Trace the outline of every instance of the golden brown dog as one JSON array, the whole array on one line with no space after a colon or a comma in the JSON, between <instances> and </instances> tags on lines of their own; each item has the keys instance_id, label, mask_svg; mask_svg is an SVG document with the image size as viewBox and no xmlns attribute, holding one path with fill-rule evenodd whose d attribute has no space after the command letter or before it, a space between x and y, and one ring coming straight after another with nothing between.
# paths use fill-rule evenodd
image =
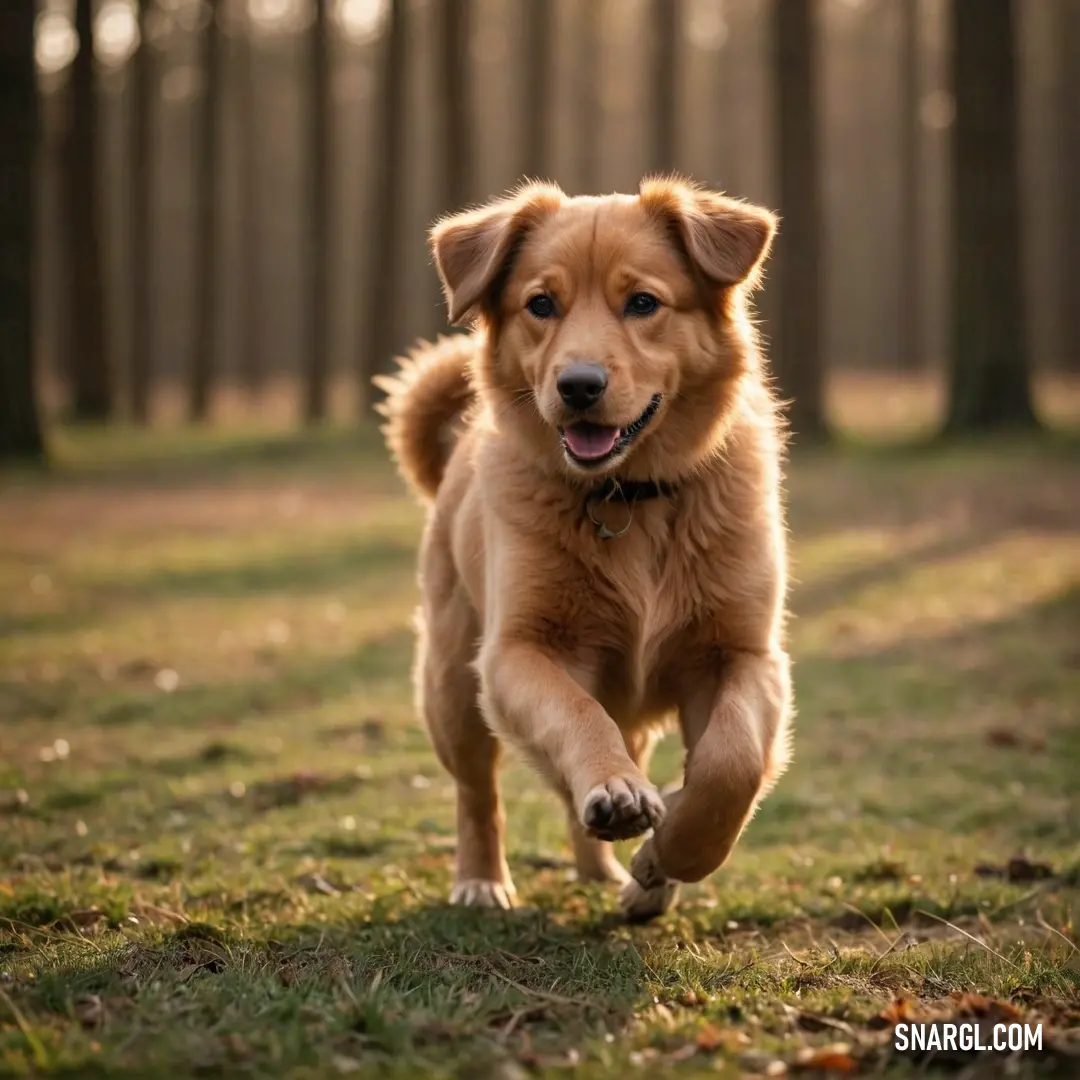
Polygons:
<instances>
[{"instance_id":1,"label":"golden brown dog","mask_svg":"<svg viewBox=\"0 0 1080 1080\"><path fill-rule=\"evenodd\" d=\"M474 332L419 346L395 377L381 380L389 444L407 481L431 503L421 554L422 605L415 677L418 701L439 758L457 782L458 846L453 903L507 906L513 902L496 776L501 740L516 745L565 799L580 878L620 881L622 907L631 918L651 917L671 905L679 881L698 881L723 863L760 798L787 765L791 692L784 634L786 555L781 495L782 432L747 306L776 227L769 212L674 180L646 180L636 196L567 197L554 185L529 184L506 198L438 222L431 235L453 323L472 322ZM651 746L665 716L676 713L687 752L683 788L663 800L646 776ZM625 873L609 843L651 831Z\"/></svg>"}]
</instances>

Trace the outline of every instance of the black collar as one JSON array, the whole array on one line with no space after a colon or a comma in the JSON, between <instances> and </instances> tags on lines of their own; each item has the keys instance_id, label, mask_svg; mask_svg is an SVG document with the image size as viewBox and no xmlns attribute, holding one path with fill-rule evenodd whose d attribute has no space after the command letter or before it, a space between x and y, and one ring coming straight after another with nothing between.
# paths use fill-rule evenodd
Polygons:
<instances>
[{"instance_id":1,"label":"black collar","mask_svg":"<svg viewBox=\"0 0 1080 1080\"><path fill-rule=\"evenodd\" d=\"M662 497L672 497L678 489L676 484L665 481L643 481L619 480L613 477L609 477L590 491L586 497L586 503L597 501L605 502L609 501L630 504Z\"/></svg>"}]
</instances>

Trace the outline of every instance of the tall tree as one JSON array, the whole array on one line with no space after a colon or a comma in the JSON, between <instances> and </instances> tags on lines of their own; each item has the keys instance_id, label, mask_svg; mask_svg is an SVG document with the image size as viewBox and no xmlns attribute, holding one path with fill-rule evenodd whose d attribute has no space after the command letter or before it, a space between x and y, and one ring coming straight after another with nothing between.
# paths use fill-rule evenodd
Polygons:
<instances>
[{"instance_id":1,"label":"tall tree","mask_svg":"<svg viewBox=\"0 0 1080 1080\"><path fill-rule=\"evenodd\" d=\"M723 120L710 126L712 184L722 190L734 191L738 189L734 173L739 154L736 149L737 140L733 137L732 124L727 120L738 106L736 71L736 46L733 40L736 16L726 4L722 10L722 39L717 50L713 75L714 79L713 115Z\"/></svg>"},{"instance_id":2,"label":"tall tree","mask_svg":"<svg viewBox=\"0 0 1080 1080\"><path fill-rule=\"evenodd\" d=\"M897 354L900 369L909 373L922 368L922 310L921 297L922 275L921 214L920 185L921 181L920 60L920 0L903 0L897 7L901 21L900 34L900 201L898 221L898 237Z\"/></svg>"},{"instance_id":3,"label":"tall tree","mask_svg":"<svg viewBox=\"0 0 1080 1080\"><path fill-rule=\"evenodd\" d=\"M577 48L574 58L576 134L577 138L576 155L580 187L583 192L593 194L598 190L600 171L602 128L602 47L605 0L578 0Z\"/></svg>"},{"instance_id":4,"label":"tall tree","mask_svg":"<svg viewBox=\"0 0 1080 1080\"><path fill-rule=\"evenodd\" d=\"M153 143L155 84L153 49L149 41L149 29L152 0L139 0L138 10L140 41L133 60L131 175L131 203L132 211L130 235L131 249L131 352L128 391L130 413L136 423L144 424L148 421L153 349L153 257L152 234L153 210Z\"/></svg>"},{"instance_id":5,"label":"tall tree","mask_svg":"<svg viewBox=\"0 0 1080 1080\"><path fill-rule=\"evenodd\" d=\"M1015 16L1012 0L951 0L951 63L956 112L952 135L952 316L948 404L945 428L948 433L1037 426L1032 400L1021 267Z\"/></svg>"},{"instance_id":6,"label":"tall tree","mask_svg":"<svg viewBox=\"0 0 1080 1080\"><path fill-rule=\"evenodd\" d=\"M548 135L548 113L551 88L551 70L553 54L554 21L550 0L523 0L523 35L524 51L522 70L523 86L521 120L519 126L522 139L522 175L535 179L546 178L550 165L550 145Z\"/></svg>"},{"instance_id":7,"label":"tall tree","mask_svg":"<svg viewBox=\"0 0 1080 1080\"><path fill-rule=\"evenodd\" d=\"M188 401L189 420L200 423L208 417L214 372L218 323L218 257L220 240L217 174L219 137L221 118L221 35L218 21L220 0L209 0L208 19L202 35L202 91L199 110L199 145L196 163L195 185L197 212L197 265L195 287L195 330L189 370Z\"/></svg>"},{"instance_id":8,"label":"tall tree","mask_svg":"<svg viewBox=\"0 0 1080 1080\"><path fill-rule=\"evenodd\" d=\"M244 4L245 25L236 50L239 67L241 114L239 147L240 218L242 274L240 308L241 338L239 363L241 380L248 393L254 397L261 392L265 377L263 354L262 229L262 192L259 127L260 123L260 97L258 77L258 32L251 18L249 6Z\"/></svg>"},{"instance_id":9,"label":"tall tree","mask_svg":"<svg viewBox=\"0 0 1080 1080\"><path fill-rule=\"evenodd\" d=\"M35 9L30 3L0 5L0 460L38 460L45 455L35 391L34 304L33 299L37 129L37 102L35 60Z\"/></svg>"},{"instance_id":10,"label":"tall tree","mask_svg":"<svg viewBox=\"0 0 1080 1080\"><path fill-rule=\"evenodd\" d=\"M309 33L308 110L307 122L309 171L308 274L309 291L308 310L308 340L305 352L305 418L310 423L322 420L326 415L329 365L329 335L332 311L329 266L332 247L331 224L332 86L330 47L329 0L315 0L315 17Z\"/></svg>"},{"instance_id":11,"label":"tall tree","mask_svg":"<svg viewBox=\"0 0 1080 1080\"><path fill-rule=\"evenodd\" d=\"M359 242L370 258L361 331L359 390L362 409L367 415L376 401L371 384L371 376L389 371L398 341L399 324L398 281L400 265L400 230L405 164L405 107L407 43L404 0L388 0L377 90L374 170L371 212L362 216L366 231Z\"/></svg>"},{"instance_id":12,"label":"tall tree","mask_svg":"<svg viewBox=\"0 0 1080 1080\"><path fill-rule=\"evenodd\" d=\"M437 0L435 26L437 39L436 54L437 63L434 86L438 165L440 171L439 212L461 209L471 199L477 142L472 109L470 78L470 41L473 7L471 0ZM437 274L431 271L426 278L429 301L427 307L428 316L418 329L427 336L434 336L446 327L446 311L441 285Z\"/></svg>"},{"instance_id":13,"label":"tall tree","mask_svg":"<svg viewBox=\"0 0 1080 1080\"><path fill-rule=\"evenodd\" d=\"M1060 357L1068 371L1080 373L1080 322L1076 312L1077 300L1080 296L1080 4L1075 0L1057 0L1055 36L1058 46L1057 70L1058 96L1056 115L1058 126L1057 148L1058 190L1058 238L1057 295L1059 347Z\"/></svg>"},{"instance_id":14,"label":"tall tree","mask_svg":"<svg viewBox=\"0 0 1080 1080\"><path fill-rule=\"evenodd\" d=\"M653 174L672 172L676 168L677 138L678 45L681 32L681 0L652 0L651 67L650 104L646 171Z\"/></svg>"},{"instance_id":15,"label":"tall tree","mask_svg":"<svg viewBox=\"0 0 1080 1080\"><path fill-rule=\"evenodd\" d=\"M805 441L822 440L826 435L823 336L823 272L822 205L818 126L818 6L815 0L772 0L776 149L781 227L770 289L775 290L772 360L780 394L791 402L788 414L795 438Z\"/></svg>"},{"instance_id":16,"label":"tall tree","mask_svg":"<svg viewBox=\"0 0 1080 1080\"><path fill-rule=\"evenodd\" d=\"M440 100L441 166L443 173L443 210L460 209L469 200L474 149L469 80L469 46L471 5L469 0L440 0L438 8L440 15Z\"/></svg>"},{"instance_id":17,"label":"tall tree","mask_svg":"<svg viewBox=\"0 0 1080 1080\"><path fill-rule=\"evenodd\" d=\"M72 63L67 90L67 116L62 151L63 195L68 311L64 332L65 367L71 383L71 417L80 421L106 420L114 410L113 376L107 349L101 210L97 162L98 144L98 107L95 72L92 0L76 0L74 17L79 49Z\"/></svg>"}]
</instances>

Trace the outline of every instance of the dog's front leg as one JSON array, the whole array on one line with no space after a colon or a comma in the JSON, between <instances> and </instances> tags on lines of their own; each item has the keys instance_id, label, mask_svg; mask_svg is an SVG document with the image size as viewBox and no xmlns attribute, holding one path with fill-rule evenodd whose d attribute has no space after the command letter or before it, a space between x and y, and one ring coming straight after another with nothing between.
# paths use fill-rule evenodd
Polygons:
<instances>
[{"instance_id":1,"label":"dog's front leg","mask_svg":"<svg viewBox=\"0 0 1080 1080\"><path fill-rule=\"evenodd\" d=\"M627 913L640 918L659 913L670 903L672 882L697 882L718 868L727 858L761 795L783 770L787 760L787 729L791 696L789 660L784 652L728 652L723 669L711 677L699 678L695 687L688 689L679 714L688 753L683 787L668 798L666 821L634 856L630 869L633 880L624 891L622 902Z\"/></svg>"},{"instance_id":2,"label":"dog's front leg","mask_svg":"<svg viewBox=\"0 0 1080 1080\"><path fill-rule=\"evenodd\" d=\"M501 735L518 746L568 800L588 834L609 841L637 836L660 824L665 807L659 794L630 758L620 729L602 707L572 675L569 667L530 642L518 640L495 640L480 652L481 700L488 723Z\"/></svg>"}]
</instances>

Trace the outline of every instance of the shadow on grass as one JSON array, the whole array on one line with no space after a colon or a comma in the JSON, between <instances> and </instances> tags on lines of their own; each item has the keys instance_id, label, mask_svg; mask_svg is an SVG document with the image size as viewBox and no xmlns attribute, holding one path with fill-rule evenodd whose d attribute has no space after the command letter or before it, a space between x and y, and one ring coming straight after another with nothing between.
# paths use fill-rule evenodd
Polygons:
<instances>
[{"instance_id":1,"label":"shadow on grass","mask_svg":"<svg viewBox=\"0 0 1080 1080\"><path fill-rule=\"evenodd\" d=\"M789 516L795 537L804 540L819 539L840 531L854 529L903 528L947 520L960 522L965 530L980 534L1012 528L1034 527L1042 531L1071 532L1080 528L1080 511L1066 493L1074 487L1080 453L1080 439L1052 438L1005 444L978 441L945 447L938 445L838 449L794 455L787 477Z\"/></svg>"},{"instance_id":2,"label":"shadow on grass","mask_svg":"<svg viewBox=\"0 0 1080 1080\"><path fill-rule=\"evenodd\" d=\"M134 1051L144 1069L157 1061L170 1063L169 1076L180 1061L201 1075L230 1075L236 1064L236 1031L258 1053L268 1032L280 1064L339 1058L361 1060L378 1074L402 1059L435 1067L466 1055L470 1072L505 1057L506 1052L572 1046L599 1032L621 1033L652 1000L644 988L649 972L640 952L603 923L565 926L541 911L506 913L436 906L402 912L391 900L360 922L269 927L267 934L243 935L206 924L192 924L58 964L43 964L35 979L9 988L11 999L27 1017L84 1015L89 1002L103 1014L97 1035L108 1060L112 1035L107 1018L121 1018L126 1048ZM718 970L711 990L721 989L729 975Z\"/></svg>"},{"instance_id":3,"label":"shadow on grass","mask_svg":"<svg viewBox=\"0 0 1080 1080\"><path fill-rule=\"evenodd\" d=\"M326 588L343 588L363 579L377 580L386 575L411 571L416 561L416 544L413 536L356 538L310 551L230 565L163 570L142 577L131 576L103 585L111 599L118 594L132 601L197 597L235 599L259 594L304 593Z\"/></svg>"},{"instance_id":4,"label":"shadow on grass","mask_svg":"<svg viewBox=\"0 0 1080 1080\"><path fill-rule=\"evenodd\" d=\"M151 687L112 689L98 680L90 691L71 680L31 684L0 680L0 706L8 723L33 723L46 717L79 727L86 724L108 727L145 723L191 727L228 727L285 714L292 710L319 707L379 683L407 681L414 640L411 630L397 626L355 650L326 657L311 655L287 663L276 656L265 674L224 682L183 685L170 694ZM189 766L213 765L213 748L202 762L183 760L154 766L164 773L186 772Z\"/></svg>"},{"instance_id":5,"label":"shadow on grass","mask_svg":"<svg viewBox=\"0 0 1080 1080\"><path fill-rule=\"evenodd\" d=\"M120 578L93 581L92 592L78 609L20 614L0 614L0 640L61 632L72 633L100 623L103 609L114 615L120 608L154 601L210 598L232 600L256 596L305 594L324 589L345 589L365 580L380 581L395 575L410 575L416 563L416 541L411 535L396 537L381 536L351 539L309 551L231 564L162 570L144 575L130 574Z\"/></svg>"},{"instance_id":6,"label":"shadow on grass","mask_svg":"<svg viewBox=\"0 0 1080 1080\"><path fill-rule=\"evenodd\" d=\"M288 474L294 471L307 472L314 466L323 471L364 471L368 478L392 486L394 477L380 432L374 423L354 426L327 425L321 428L271 432L228 428L157 430L113 425L102 429L58 428L50 474L61 481L74 475L121 481L187 482L194 476L224 479L238 472Z\"/></svg>"},{"instance_id":7,"label":"shadow on grass","mask_svg":"<svg viewBox=\"0 0 1080 1080\"><path fill-rule=\"evenodd\" d=\"M366 683L406 677L413 646L413 634L403 628L367 642L360 650L326 659L307 658L277 668L266 677L183 687L168 695L152 690L111 695L88 708L90 722L106 726L148 722L192 726L236 724L280 714L295 709L317 707L351 694Z\"/></svg>"}]
</instances>

